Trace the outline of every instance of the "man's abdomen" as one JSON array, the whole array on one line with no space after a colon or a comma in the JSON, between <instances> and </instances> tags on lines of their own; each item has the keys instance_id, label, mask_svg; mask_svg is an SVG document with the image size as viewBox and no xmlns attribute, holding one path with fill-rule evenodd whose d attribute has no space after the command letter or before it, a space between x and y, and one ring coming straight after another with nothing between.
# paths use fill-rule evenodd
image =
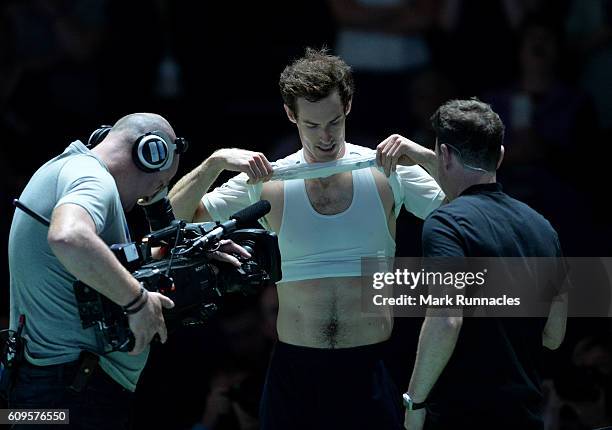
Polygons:
<instances>
[{"instance_id":1,"label":"man's abdomen","mask_svg":"<svg viewBox=\"0 0 612 430\"><path fill-rule=\"evenodd\" d=\"M326 278L282 283L278 285L279 309L277 328L280 340L285 343L316 348L346 348L383 342L390 337L392 328L392 317L390 309L380 308L379 314L363 314L361 308L361 282L359 277L343 277L341 278Z\"/></svg>"}]
</instances>

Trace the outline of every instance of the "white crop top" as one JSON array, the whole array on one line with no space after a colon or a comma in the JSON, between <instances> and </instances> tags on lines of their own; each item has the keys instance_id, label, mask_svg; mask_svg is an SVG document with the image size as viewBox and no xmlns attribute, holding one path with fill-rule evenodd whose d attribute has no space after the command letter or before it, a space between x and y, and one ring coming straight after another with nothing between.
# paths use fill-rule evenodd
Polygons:
<instances>
[{"instance_id":1,"label":"white crop top","mask_svg":"<svg viewBox=\"0 0 612 430\"><path fill-rule=\"evenodd\" d=\"M353 197L350 207L344 212L334 215L323 215L316 212L308 199L303 178L284 181L284 207L279 236L279 244L282 260L283 282L317 278L361 275L361 257L394 257L395 242L390 235L383 206L370 169L353 170ZM399 214L402 204L410 212L423 219L441 204L444 194L430 175L419 166L399 166L389 179L395 202L395 217ZM262 184L250 185L246 183L248 179L247 174L241 173L203 197L202 202L214 220L226 220L231 214L259 200L261 196ZM372 153L372 149L346 143L347 147L342 161L351 157L359 158ZM276 166L300 165L305 162L301 150L276 162ZM269 229L266 219L261 219L262 224Z\"/></svg>"},{"instance_id":2,"label":"white crop top","mask_svg":"<svg viewBox=\"0 0 612 430\"><path fill-rule=\"evenodd\" d=\"M315 210L309 200L303 179L288 180L284 182L284 200L283 219L278 237L282 260L283 282L319 278L361 275L361 257L385 257L392 258L395 254L395 241L390 235L383 206L371 170L367 168L352 171L353 195L350 206L343 212L332 215L322 215Z\"/></svg>"}]
</instances>

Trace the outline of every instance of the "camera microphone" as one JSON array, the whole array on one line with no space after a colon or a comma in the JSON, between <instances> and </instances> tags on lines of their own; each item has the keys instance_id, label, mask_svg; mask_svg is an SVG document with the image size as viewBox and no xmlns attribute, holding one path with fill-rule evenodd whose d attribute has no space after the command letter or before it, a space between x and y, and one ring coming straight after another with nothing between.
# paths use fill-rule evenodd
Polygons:
<instances>
[{"instance_id":1,"label":"camera microphone","mask_svg":"<svg viewBox=\"0 0 612 430\"><path fill-rule=\"evenodd\" d=\"M261 200L231 215L229 220L218 224L214 229L197 240L192 247L201 246L205 246L212 241L220 239L225 234L232 232L246 224L253 222L266 215L270 211L271 206L268 200Z\"/></svg>"},{"instance_id":2,"label":"camera microphone","mask_svg":"<svg viewBox=\"0 0 612 430\"><path fill-rule=\"evenodd\" d=\"M268 200L261 200L237 212L230 216L230 222L233 218L241 226L257 220L261 218L270 212L271 206Z\"/></svg>"}]
</instances>

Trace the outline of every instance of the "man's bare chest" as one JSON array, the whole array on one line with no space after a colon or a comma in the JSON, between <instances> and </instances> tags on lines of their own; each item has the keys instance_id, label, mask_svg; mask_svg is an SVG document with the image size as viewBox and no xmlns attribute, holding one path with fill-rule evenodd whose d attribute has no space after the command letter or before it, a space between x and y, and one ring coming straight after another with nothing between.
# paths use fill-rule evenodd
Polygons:
<instances>
[{"instance_id":1,"label":"man's bare chest","mask_svg":"<svg viewBox=\"0 0 612 430\"><path fill-rule=\"evenodd\" d=\"M321 180L305 180L306 193L311 204L315 211L324 215L332 215L340 213L348 209L353 199L353 184L352 175L350 172L346 174L334 175L334 177L328 178Z\"/></svg>"}]
</instances>

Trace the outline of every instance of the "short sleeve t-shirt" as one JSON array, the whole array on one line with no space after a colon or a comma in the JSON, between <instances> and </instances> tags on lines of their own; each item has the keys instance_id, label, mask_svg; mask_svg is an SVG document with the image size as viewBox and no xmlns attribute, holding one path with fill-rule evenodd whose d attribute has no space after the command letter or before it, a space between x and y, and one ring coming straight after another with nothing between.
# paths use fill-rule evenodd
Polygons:
<instances>
[{"instance_id":1,"label":"short sleeve t-shirt","mask_svg":"<svg viewBox=\"0 0 612 430\"><path fill-rule=\"evenodd\" d=\"M68 272L55 256L47 242L48 228L18 209L12 222L9 239L10 296L10 327L15 330L20 315L25 314L26 320L24 334L27 340L26 354L29 361L40 366L64 363L78 359L81 349L99 353L94 328L82 329L73 287L76 278ZM127 242L129 236L126 220L115 181L102 161L91 152L79 141L75 141L60 155L47 162L33 175L19 199L28 207L49 219L55 207L66 204L75 204L86 210L94 222L97 234L109 245ZM127 390L134 391L139 376L145 364L149 349L135 357L119 351L100 356L100 367Z\"/></svg>"}]
</instances>

